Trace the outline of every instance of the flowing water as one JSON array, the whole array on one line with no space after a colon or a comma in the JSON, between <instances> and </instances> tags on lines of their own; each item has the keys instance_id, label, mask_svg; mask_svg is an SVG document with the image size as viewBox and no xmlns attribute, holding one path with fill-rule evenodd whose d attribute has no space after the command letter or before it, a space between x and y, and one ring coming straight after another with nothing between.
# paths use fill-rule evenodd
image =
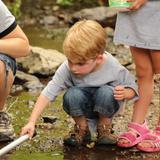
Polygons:
<instances>
[{"instance_id":1,"label":"flowing water","mask_svg":"<svg viewBox=\"0 0 160 160\"><path fill-rule=\"evenodd\" d=\"M23 29L26 34L27 35L31 45L34 46L38 46L44 48L55 49L61 52L62 52L62 45L65 35L65 34L67 30L66 28L55 29L41 28L38 26L25 26L27 27L23 27Z\"/></svg>"}]
</instances>

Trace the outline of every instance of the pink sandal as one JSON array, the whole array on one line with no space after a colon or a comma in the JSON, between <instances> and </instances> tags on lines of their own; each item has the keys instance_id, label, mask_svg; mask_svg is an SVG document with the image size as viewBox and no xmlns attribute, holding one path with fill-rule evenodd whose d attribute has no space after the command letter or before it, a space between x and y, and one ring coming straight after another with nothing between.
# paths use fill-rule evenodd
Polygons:
<instances>
[{"instance_id":1,"label":"pink sandal","mask_svg":"<svg viewBox=\"0 0 160 160\"><path fill-rule=\"evenodd\" d=\"M160 136L160 126L157 126L155 130L156 135Z\"/></svg>"},{"instance_id":2,"label":"pink sandal","mask_svg":"<svg viewBox=\"0 0 160 160\"><path fill-rule=\"evenodd\" d=\"M155 131L147 136L146 137L142 142L137 145L137 148L142 151L147 152L159 152L160 150L160 126L158 127L157 127ZM145 147L141 144L143 143L145 143L143 142L149 143L151 147Z\"/></svg>"},{"instance_id":3,"label":"pink sandal","mask_svg":"<svg viewBox=\"0 0 160 160\"><path fill-rule=\"evenodd\" d=\"M121 147L127 148L132 147L136 145L140 142L145 139L145 138L150 132L150 131L147 126L146 121L145 123L141 125L137 123L132 123L134 122L130 123L129 123L128 127L130 131L123 134L119 136L117 144L120 148ZM124 139L128 141L130 143L121 143L120 140L121 140ZM133 134L135 133L138 135ZM133 131L134 133L131 132Z\"/></svg>"}]
</instances>

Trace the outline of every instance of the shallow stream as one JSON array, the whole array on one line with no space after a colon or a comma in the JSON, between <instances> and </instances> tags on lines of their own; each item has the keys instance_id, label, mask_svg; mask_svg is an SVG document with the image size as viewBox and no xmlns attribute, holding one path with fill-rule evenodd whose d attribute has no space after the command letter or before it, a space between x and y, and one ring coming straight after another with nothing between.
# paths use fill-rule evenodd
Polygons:
<instances>
[{"instance_id":1,"label":"shallow stream","mask_svg":"<svg viewBox=\"0 0 160 160\"><path fill-rule=\"evenodd\" d=\"M45 111L43 115L47 115L52 116L53 112L57 119L56 123L52 125L52 127L43 125L41 118L38 123L39 128L37 136L32 141L28 141L23 144L22 145L3 157L0 158L0 160L60 160L135 160L156 160L160 159L158 154L150 154L142 153L136 150L136 148L125 150L118 148L114 146L104 146L92 148L91 149L83 147L81 148L72 148L64 147L62 142L62 138L67 134L71 127L68 125L71 123L66 120L68 117L63 111L61 105L61 96L59 96L54 104L51 104ZM9 112L12 116L13 122L14 127L17 134L18 135L22 126L26 123L29 116L31 112L32 108L29 104L34 103L39 93L36 94L24 92L14 96L8 97L8 106L11 106ZM40 47L56 49L62 52L62 43L65 31L61 32L60 36L54 39L47 36L49 32L39 28L29 27L23 28L30 40L30 43L34 46L40 46ZM7 145L5 144L1 144L1 147Z\"/></svg>"},{"instance_id":2,"label":"shallow stream","mask_svg":"<svg viewBox=\"0 0 160 160\"><path fill-rule=\"evenodd\" d=\"M24 143L6 155L0 158L0 160L160 160L159 154L154 154L142 153L136 150L136 148L123 150L114 146L104 146L92 148L91 149L83 147L81 148L72 148L64 147L62 142L63 137L67 134L71 127L68 125L70 124L66 119L68 118L66 114L62 111L61 102L61 96L59 96L54 104L51 105L45 110L44 115L48 115L50 116L55 115L57 119L56 123L49 127L42 124L41 118L38 123L38 133L36 137L32 141L28 141ZM66 28L50 30L43 29L37 26L29 26L22 28L28 37L32 46L39 46L45 48L57 49L62 53L62 43L67 29ZM27 120L31 112L32 108L29 104L32 102L34 103L39 93L36 94L24 92L14 96L8 97L8 106L11 106L9 111L13 120L13 125L18 136L19 133L22 126L27 123ZM1 148L8 144L0 144L0 148Z\"/></svg>"}]
</instances>

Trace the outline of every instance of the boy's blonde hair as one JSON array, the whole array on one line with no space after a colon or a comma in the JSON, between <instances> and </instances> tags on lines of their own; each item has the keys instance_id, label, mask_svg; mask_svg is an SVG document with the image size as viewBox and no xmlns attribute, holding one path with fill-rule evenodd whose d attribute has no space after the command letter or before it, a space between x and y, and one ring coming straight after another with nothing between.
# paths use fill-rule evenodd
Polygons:
<instances>
[{"instance_id":1,"label":"boy's blonde hair","mask_svg":"<svg viewBox=\"0 0 160 160\"><path fill-rule=\"evenodd\" d=\"M97 55L102 54L103 54L106 46L106 37L107 39L106 33L104 29L98 22L91 20L81 20L73 25L69 30L67 33L66 37L63 44L63 48L64 54L68 57L66 58L72 59L76 58L77 59L84 60L93 59L97 57Z\"/></svg>"}]
</instances>

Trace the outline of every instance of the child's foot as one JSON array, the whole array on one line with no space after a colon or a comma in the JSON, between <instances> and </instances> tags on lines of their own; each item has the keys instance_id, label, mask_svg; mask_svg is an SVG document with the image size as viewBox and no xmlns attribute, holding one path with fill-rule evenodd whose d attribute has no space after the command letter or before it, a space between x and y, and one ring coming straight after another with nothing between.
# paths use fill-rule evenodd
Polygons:
<instances>
[{"instance_id":1,"label":"child's foot","mask_svg":"<svg viewBox=\"0 0 160 160\"><path fill-rule=\"evenodd\" d=\"M140 142L146 138L146 137L150 132L147 126L146 121L145 123L141 125L137 123L133 123L133 122L129 124L128 127L130 131L127 132L122 134L123 135L119 135L121 136L119 137L117 145L120 147L122 147L127 148L132 147L136 145Z\"/></svg>"},{"instance_id":2,"label":"child's foot","mask_svg":"<svg viewBox=\"0 0 160 160\"><path fill-rule=\"evenodd\" d=\"M66 145L75 146L79 146L88 142L91 141L91 137L88 127L84 127L83 130L80 126L76 125L75 125L74 129L71 133L70 131L69 137L68 135L64 140L64 144Z\"/></svg>"},{"instance_id":3,"label":"child's foot","mask_svg":"<svg viewBox=\"0 0 160 160\"><path fill-rule=\"evenodd\" d=\"M105 125L106 124L102 125L103 124L98 124L97 129L98 133L97 144L100 145L101 145L116 144L117 140L117 137L113 134L111 132L112 127L111 124Z\"/></svg>"},{"instance_id":4,"label":"child's foot","mask_svg":"<svg viewBox=\"0 0 160 160\"><path fill-rule=\"evenodd\" d=\"M137 145L137 148L142 151L147 152L156 152L160 151L160 127L157 127L155 131L148 135L142 142Z\"/></svg>"},{"instance_id":5,"label":"child's foot","mask_svg":"<svg viewBox=\"0 0 160 160\"><path fill-rule=\"evenodd\" d=\"M0 142L10 141L14 140L15 136L14 130L12 125L11 122L11 121L7 113L3 112L0 112Z\"/></svg>"},{"instance_id":6,"label":"child's foot","mask_svg":"<svg viewBox=\"0 0 160 160\"><path fill-rule=\"evenodd\" d=\"M119 138L118 139L118 147L120 143L120 147L123 146L129 146L131 142L129 142L131 141L122 137L121 136L122 136L121 134ZM130 134L134 136L134 137L138 137L138 136L134 131L130 130L129 131L123 134L123 135L126 134Z\"/></svg>"}]
</instances>

